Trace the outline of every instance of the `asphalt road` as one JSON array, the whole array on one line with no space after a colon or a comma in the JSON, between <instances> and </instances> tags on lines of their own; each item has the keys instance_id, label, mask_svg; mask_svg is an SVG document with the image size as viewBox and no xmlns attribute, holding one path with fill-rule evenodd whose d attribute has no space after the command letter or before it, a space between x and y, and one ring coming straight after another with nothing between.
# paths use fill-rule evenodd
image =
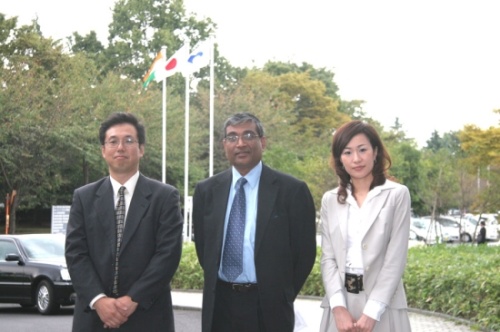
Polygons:
<instances>
[{"instance_id":1,"label":"asphalt road","mask_svg":"<svg viewBox=\"0 0 500 332\"><path fill-rule=\"evenodd\" d=\"M67 332L71 331L73 307L63 307L58 314L50 316L43 316L38 313L36 309L32 308L22 308L16 304L0 304L0 332ZM201 312L198 310L174 310L176 332L201 332Z\"/></svg>"}]
</instances>

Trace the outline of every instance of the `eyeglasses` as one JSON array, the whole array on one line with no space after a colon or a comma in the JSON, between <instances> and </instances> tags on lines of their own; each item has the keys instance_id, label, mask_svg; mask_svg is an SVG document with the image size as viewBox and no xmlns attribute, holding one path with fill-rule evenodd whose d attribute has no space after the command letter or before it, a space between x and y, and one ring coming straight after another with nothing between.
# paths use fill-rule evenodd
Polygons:
<instances>
[{"instance_id":1,"label":"eyeglasses","mask_svg":"<svg viewBox=\"0 0 500 332\"><path fill-rule=\"evenodd\" d=\"M242 136L234 135L227 135L223 140L229 143L237 143L240 138L245 142L250 142L261 136L251 132L248 132L241 135Z\"/></svg>"},{"instance_id":2,"label":"eyeglasses","mask_svg":"<svg viewBox=\"0 0 500 332\"><path fill-rule=\"evenodd\" d=\"M109 141L105 141L104 144L110 148L117 148L120 144L120 143L125 147L130 147L136 143L138 143L139 142L135 139L131 137L127 137L123 140L121 140L114 138L110 139Z\"/></svg>"}]
</instances>

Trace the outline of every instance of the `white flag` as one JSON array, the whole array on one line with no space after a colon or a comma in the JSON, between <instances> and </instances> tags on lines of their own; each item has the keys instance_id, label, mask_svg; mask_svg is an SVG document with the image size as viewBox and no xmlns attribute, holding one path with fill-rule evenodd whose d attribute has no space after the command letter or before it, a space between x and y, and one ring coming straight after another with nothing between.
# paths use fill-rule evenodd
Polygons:
<instances>
[{"instance_id":1,"label":"white flag","mask_svg":"<svg viewBox=\"0 0 500 332\"><path fill-rule=\"evenodd\" d=\"M188 58L188 63L186 67L186 73L189 74L196 72L200 69L204 67L209 65L210 61L210 56L212 44L210 40L206 40L208 41L203 41L199 43L195 46L193 50L190 54Z\"/></svg>"}]
</instances>

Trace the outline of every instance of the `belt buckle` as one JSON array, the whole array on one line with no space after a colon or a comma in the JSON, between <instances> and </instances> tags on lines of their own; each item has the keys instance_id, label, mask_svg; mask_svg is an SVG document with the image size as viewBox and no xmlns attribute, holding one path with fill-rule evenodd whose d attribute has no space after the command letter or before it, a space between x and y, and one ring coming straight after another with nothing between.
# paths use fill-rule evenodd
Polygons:
<instances>
[{"instance_id":1,"label":"belt buckle","mask_svg":"<svg viewBox=\"0 0 500 332\"><path fill-rule=\"evenodd\" d=\"M242 292L249 292L247 291L251 288L251 284L231 284L231 287L233 291Z\"/></svg>"},{"instance_id":2,"label":"belt buckle","mask_svg":"<svg viewBox=\"0 0 500 332\"><path fill-rule=\"evenodd\" d=\"M354 274L346 273L345 276L345 285L347 292L353 293L355 294L359 294L359 292L363 290L363 276L361 275L359 276Z\"/></svg>"}]
</instances>

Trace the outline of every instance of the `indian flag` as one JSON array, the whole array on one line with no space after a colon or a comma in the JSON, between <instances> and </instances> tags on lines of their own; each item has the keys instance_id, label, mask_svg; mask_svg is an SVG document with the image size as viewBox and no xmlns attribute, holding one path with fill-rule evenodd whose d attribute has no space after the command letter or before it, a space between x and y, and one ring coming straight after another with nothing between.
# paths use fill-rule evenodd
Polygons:
<instances>
[{"instance_id":1,"label":"indian flag","mask_svg":"<svg viewBox=\"0 0 500 332\"><path fill-rule=\"evenodd\" d=\"M161 51L160 50L145 76L143 78L143 87L146 88L152 80L156 80L157 73L162 69L161 68L165 66L165 59Z\"/></svg>"}]
</instances>

